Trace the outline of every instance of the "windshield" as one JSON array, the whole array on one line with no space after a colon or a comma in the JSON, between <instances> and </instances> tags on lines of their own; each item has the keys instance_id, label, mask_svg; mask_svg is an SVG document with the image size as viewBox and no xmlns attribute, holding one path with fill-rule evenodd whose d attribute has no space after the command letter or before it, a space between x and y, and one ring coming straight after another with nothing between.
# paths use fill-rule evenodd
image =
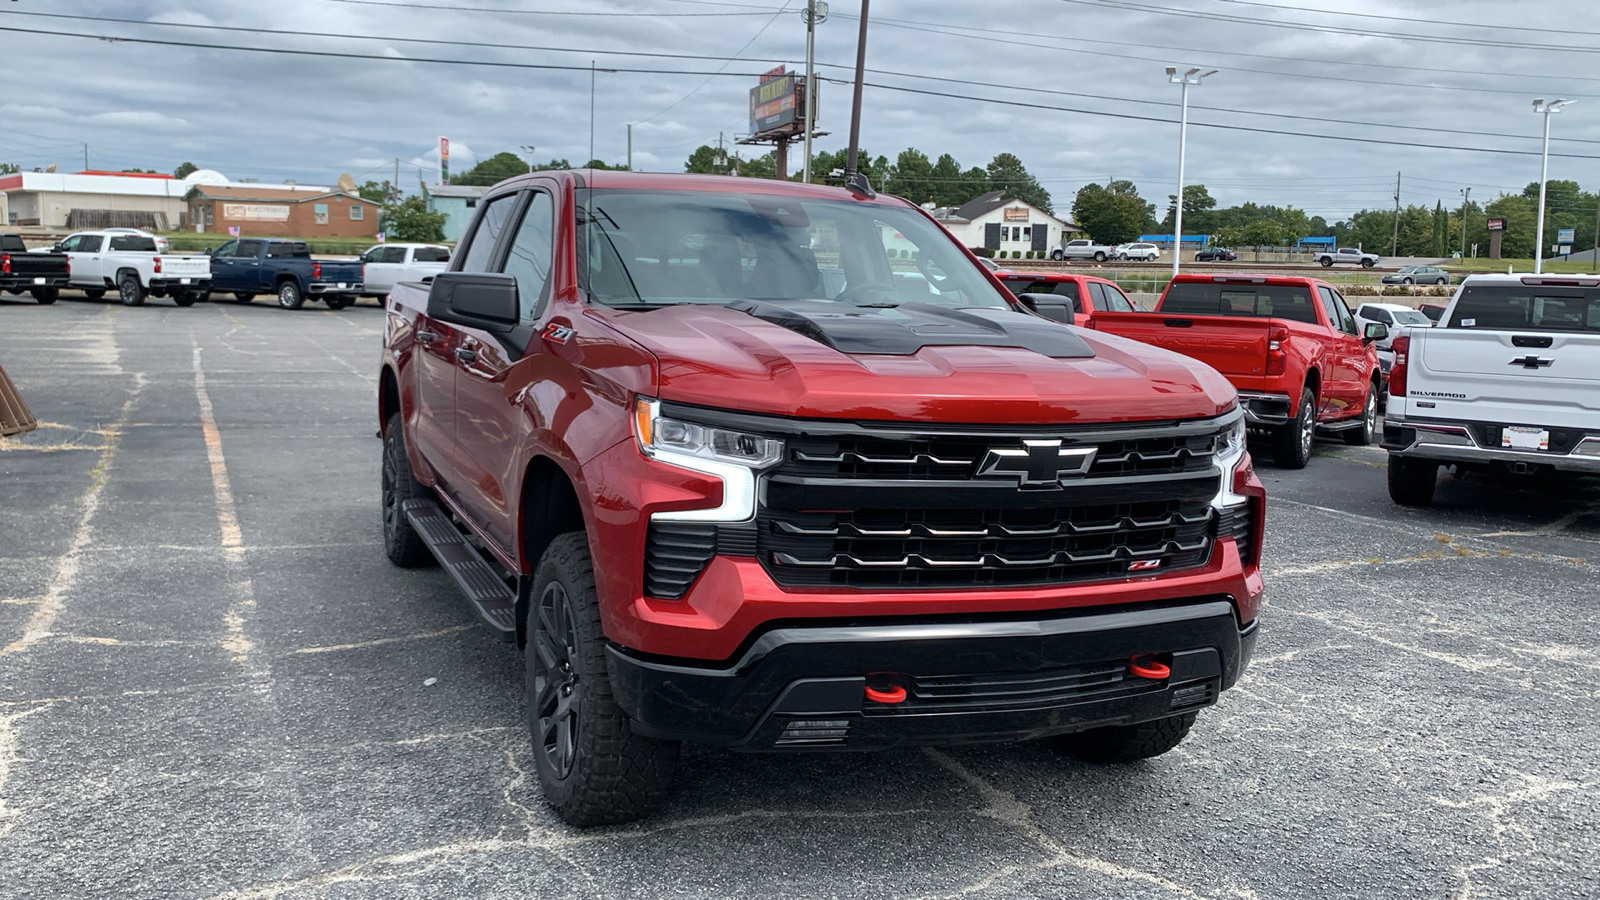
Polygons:
<instances>
[{"instance_id":1,"label":"windshield","mask_svg":"<svg viewBox=\"0 0 1600 900\"><path fill-rule=\"evenodd\" d=\"M1006 308L1009 303L940 227L914 209L846 200L808 199L764 194L588 189L577 191L580 285L594 303L627 309L678 304L725 304L735 301L830 301L864 307L891 307L906 303L932 303L944 306Z\"/></svg>"},{"instance_id":2,"label":"windshield","mask_svg":"<svg viewBox=\"0 0 1600 900\"><path fill-rule=\"evenodd\" d=\"M1393 310L1392 314L1397 325L1431 325L1432 321L1422 312L1414 310Z\"/></svg>"}]
</instances>

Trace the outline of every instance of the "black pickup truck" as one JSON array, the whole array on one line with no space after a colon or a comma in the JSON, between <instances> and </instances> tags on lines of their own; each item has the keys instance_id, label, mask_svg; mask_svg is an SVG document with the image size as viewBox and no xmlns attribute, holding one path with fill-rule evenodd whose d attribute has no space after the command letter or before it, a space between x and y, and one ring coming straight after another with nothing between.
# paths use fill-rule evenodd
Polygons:
<instances>
[{"instance_id":1,"label":"black pickup truck","mask_svg":"<svg viewBox=\"0 0 1600 900\"><path fill-rule=\"evenodd\" d=\"M276 296L280 306L287 309L300 309L308 295L322 300L333 310L351 305L364 290L364 266L359 260L313 260L305 242L291 240L246 238L230 241L211 251L211 291L233 293L240 302L249 302L259 293L270 293Z\"/></svg>"},{"instance_id":2,"label":"black pickup truck","mask_svg":"<svg viewBox=\"0 0 1600 900\"><path fill-rule=\"evenodd\" d=\"M55 303L61 288L67 285L71 273L67 254L52 252L30 253L20 236L12 233L0 233L0 290L16 296L28 292L41 304Z\"/></svg>"}]
</instances>

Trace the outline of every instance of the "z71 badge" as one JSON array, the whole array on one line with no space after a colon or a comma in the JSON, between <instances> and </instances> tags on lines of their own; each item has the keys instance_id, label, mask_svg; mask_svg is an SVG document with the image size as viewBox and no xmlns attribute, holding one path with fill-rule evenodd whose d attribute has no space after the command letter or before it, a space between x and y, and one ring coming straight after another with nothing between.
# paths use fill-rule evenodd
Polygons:
<instances>
[{"instance_id":1,"label":"z71 badge","mask_svg":"<svg viewBox=\"0 0 1600 900\"><path fill-rule=\"evenodd\" d=\"M543 335L544 339L551 341L558 344L565 344L572 338L575 333L575 328L557 323L551 323L547 328Z\"/></svg>"}]
</instances>

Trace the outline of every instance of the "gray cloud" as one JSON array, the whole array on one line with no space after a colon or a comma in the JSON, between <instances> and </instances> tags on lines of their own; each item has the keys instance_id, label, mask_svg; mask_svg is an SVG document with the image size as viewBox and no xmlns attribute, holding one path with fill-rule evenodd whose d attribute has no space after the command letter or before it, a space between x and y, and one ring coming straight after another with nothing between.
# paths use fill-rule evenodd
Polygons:
<instances>
[{"instance_id":1,"label":"gray cloud","mask_svg":"<svg viewBox=\"0 0 1600 900\"><path fill-rule=\"evenodd\" d=\"M1589 4L1471 0L1346 0L1340 12L1416 18L1413 22L1367 19L1223 0L1018 0L1005 4L926 0L877 0L869 38L868 67L953 82L869 73L869 82L975 97L975 101L867 88L862 144L887 156L909 146L978 166L1004 150L1019 155L1064 206L1084 182L1129 177L1158 204L1175 189L1178 89L1165 81L1165 63L1222 69L1191 95L1188 174L1226 205L1247 200L1292 204L1331 218L1392 203L1394 172L1403 170L1402 202L1457 204L1461 186L1484 200L1537 179L1538 156L1441 149L1457 145L1537 152L1541 122L1528 105L1535 95L1585 98L1554 120L1552 151L1600 157L1600 54L1561 52L1552 46L1600 48L1600 10ZM263 3L136 0L81 6L22 0L0 9L0 26L386 57L373 59L280 55L0 32L9 72L27 74L0 108L0 161L76 168L87 141L94 168L171 168L185 159L240 177L329 181L345 170L362 180L391 175L398 156L406 186L432 170L436 135L452 137L452 165L459 171L479 156L532 144L540 158L588 158L590 72L420 63L415 57L585 67L752 72L803 60L802 0L714 3L679 0L426 0L453 10L302 0ZM744 131L750 79L602 71L595 76L595 151L603 160L623 161L626 123L634 121L634 161L638 167L676 171L695 146ZM817 55L828 77L846 78L855 48L857 3L839 0L818 32ZM829 82L822 91L822 149L841 147L848 128L848 86ZM65 12L166 23L291 30L292 36L47 19L16 12ZM1600 160L1555 157L1550 175L1600 185ZM760 32L740 61L665 59L607 53L731 54ZM1270 20L1354 28L1353 34L1269 27ZM359 35L463 41L465 47L357 39ZM517 10L644 13L648 16L545 16ZM486 43L582 48L585 53L495 48ZM1421 40L1427 35L1533 46L1511 47ZM1233 22L1171 15L1161 9L1242 18ZM1312 136L1219 130L1208 122ZM1316 138L1316 134L1386 140L1397 146ZM1463 130L1466 134L1401 129L1401 125Z\"/></svg>"}]
</instances>

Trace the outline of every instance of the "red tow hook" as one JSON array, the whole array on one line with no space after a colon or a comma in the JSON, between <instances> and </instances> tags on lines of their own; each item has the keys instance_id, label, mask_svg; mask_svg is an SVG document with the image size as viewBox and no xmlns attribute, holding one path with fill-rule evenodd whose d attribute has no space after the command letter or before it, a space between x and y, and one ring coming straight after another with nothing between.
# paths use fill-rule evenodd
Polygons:
<instances>
[{"instance_id":1,"label":"red tow hook","mask_svg":"<svg viewBox=\"0 0 1600 900\"><path fill-rule=\"evenodd\" d=\"M898 704L904 702L907 698L907 690L902 686L895 686L883 689L877 689L867 685L864 689L866 700L884 704Z\"/></svg>"},{"instance_id":2,"label":"red tow hook","mask_svg":"<svg viewBox=\"0 0 1600 900\"><path fill-rule=\"evenodd\" d=\"M1171 676L1171 670L1169 666L1158 661L1153 654L1141 654L1130 658L1128 665L1128 670L1133 676L1156 681L1165 680Z\"/></svg>"}]
</instances>

